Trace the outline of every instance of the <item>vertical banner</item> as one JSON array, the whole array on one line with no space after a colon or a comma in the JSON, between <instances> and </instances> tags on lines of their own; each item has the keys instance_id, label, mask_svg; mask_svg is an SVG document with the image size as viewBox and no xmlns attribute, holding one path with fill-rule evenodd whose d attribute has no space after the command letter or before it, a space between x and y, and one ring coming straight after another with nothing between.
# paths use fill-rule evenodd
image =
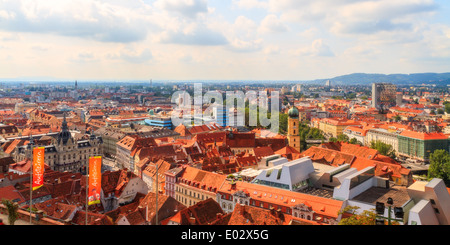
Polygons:
<instances>
[{"instance_id":1,"label":"vertical banner","mask_svg":"<svg viewBox=\"0 0 450 245\"><path fill-rule=\"evenodd\" d=\"M89 190L88 201L88 205L97 204L101 203L100 202L101 184L101 170L102 160L101 156L97 156L93 157L89 157Z\"/></svg>"},{"instance_id":2,"label":"vertical banner","mask_svg":"<svg viewBox=\"0 0 450 245\"><path fill-rule=\"evenodd\" d=\"M44 154L45 148L43 147L37 147L33 149L33 154L32 171L33 169L32 176L32 187L33 191L43 186L44 163Z\"/></svg>"}]
</instances>

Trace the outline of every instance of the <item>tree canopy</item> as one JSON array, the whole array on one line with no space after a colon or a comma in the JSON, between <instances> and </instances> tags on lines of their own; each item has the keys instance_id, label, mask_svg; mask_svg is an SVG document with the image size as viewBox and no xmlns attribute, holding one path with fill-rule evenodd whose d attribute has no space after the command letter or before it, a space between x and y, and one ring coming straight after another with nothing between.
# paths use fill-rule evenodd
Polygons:
<instances>
[{"instance_id":1,"label":"tree canopy","mask_svg":"<svg viewBox=\"0 0 450 245\"><path fill-rule=\"evenodd\" d=\"M375 149L382 155L388 156L392 158L395 158L395 151L392 146L381 141L377 140L378 141L372 141L371 144L370 148Z\"/></svg>"},{"instance_id":2,"label":"tree canopy","mask_svg":"<svg viewBox=\"0 0 450 245\"><path fill-rule=\"evenodd\" d=\"M444 183L445 181L446 186L450 186L450 157L449 153L445 150L439 149L430 154L430 163L428 171L428 179L430 180L434 178L438 178L443 179Z\"/></svg>"},{"instance_id":3,"label":"tree canopy","mask_svg":"<svg viewBox=\"0 0 450 245\"><path fill-rule=\"evenodd\" d=\"M376 223L376 213L373 211L365 210L360 213L357 212L360 208L356 206L348 206L343 209L343 210L338 213L341 214L345 213L350 214L350 216L345 218L342 218L338 224L339 225L375 225Z\"/></svg>"}]
</instances>

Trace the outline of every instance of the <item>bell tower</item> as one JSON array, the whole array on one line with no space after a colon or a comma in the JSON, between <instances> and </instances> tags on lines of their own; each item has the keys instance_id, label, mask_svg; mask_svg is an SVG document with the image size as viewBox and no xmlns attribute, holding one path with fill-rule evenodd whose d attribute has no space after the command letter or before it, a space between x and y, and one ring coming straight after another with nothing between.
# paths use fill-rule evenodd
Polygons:
<instances>
[{"instance_id":1,"label":"bell tower","mask_svg":"<svg viewBox=\"0 0 450 245\"><path fill-rule=\"evenodd\" d=\"M300 124L299 117L299 113L298 109L294 106L288 110L288 132L287 137L289 146L295 149L299 152L301 151L301 147L299 131L299 122Z\"/></svg>"}]
</instances>

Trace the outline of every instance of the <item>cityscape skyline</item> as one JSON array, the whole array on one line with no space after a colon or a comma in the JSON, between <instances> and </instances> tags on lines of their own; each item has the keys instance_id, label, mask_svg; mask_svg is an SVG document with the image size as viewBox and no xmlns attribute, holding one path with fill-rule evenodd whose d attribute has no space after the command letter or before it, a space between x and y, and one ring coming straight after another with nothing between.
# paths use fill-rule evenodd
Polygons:
<instances>
[{"instance_id":1,"label":"cityscape skyline","mask_svg":"<svg viewBox=\"0 0 450 245\"><path fill-rule=\"evenodd\" d=\"M74 227L103 226L149 226L142 230L170 240L274 240L308 233L308 227L315 227L336 241L326 227L357 225L413 226L450 225L450 17L450 1L440 0L44 0L0 0L0 225L70 226ZM269 226L291 227L276 234ZM162 232L151 227L182 227ZM107 237L129 236L110 230ZM47 233L39 232L33 240Z\"/></svg>"},{"instance_id":2,"label":"cityscape skyline","mask_svg":"<svg viewBox=\"0 0 450 245\"><path fill-rule=\"evenodd\" d=\"M449 3L440 0L350 1L298 1L290 0L276 1L244 0L222 1L214 0L126 1L16 1L0 0L0 49L2 53L0 59L1 71L3 78L32 77L52 77L60 79L97 80L145 80L149 79L162 80L220 79L229 80L305 80L326 78L357 72L390 74L394 73L447 72L450 64L450 20L444 16L449 9Z\"/></svg>"}]
</instances>

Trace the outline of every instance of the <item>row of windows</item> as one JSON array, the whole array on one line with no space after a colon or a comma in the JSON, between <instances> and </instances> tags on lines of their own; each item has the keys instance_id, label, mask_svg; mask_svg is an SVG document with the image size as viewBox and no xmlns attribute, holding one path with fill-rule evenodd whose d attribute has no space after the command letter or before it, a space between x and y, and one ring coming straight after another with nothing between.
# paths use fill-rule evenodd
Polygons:
<instances>
[{"instance_id":1,"label":"row of windows","mask_svg":"<svg viewBox=\"0 0 450 245\"><path fill-rule=\"evenodd\" d=\"M189 191L189 196L192 197L199 199L205 200L204 199L204 194L197 193L190 190ZM176 191L183 194L184 192L184 195L188 195L188 190L186 189L181 188L180 186L176 186Z\"/></svg>"},{"instance_id":2,"label":"row of windows","mask_svg":"<svg viewBox=\"0 0 450 245\"><path fill-rule=\"evenodd\" d=\"M240 204L248 205L252 206L257 207L268 209L274 208L275 210L280 209L281 209L281 211L287 213L285 214L290 214L291 211L290 208L281 206L273 205L269 203L260 202L260 201L251 200L250 202L250 204L248 200L244 201L241 199L239 199L239 201L236 198L234 202L235 203L239 202ZM223 202L222 204L222 208L230 210L233 210L232 204Z\"/></svg>"}]
</instances>

